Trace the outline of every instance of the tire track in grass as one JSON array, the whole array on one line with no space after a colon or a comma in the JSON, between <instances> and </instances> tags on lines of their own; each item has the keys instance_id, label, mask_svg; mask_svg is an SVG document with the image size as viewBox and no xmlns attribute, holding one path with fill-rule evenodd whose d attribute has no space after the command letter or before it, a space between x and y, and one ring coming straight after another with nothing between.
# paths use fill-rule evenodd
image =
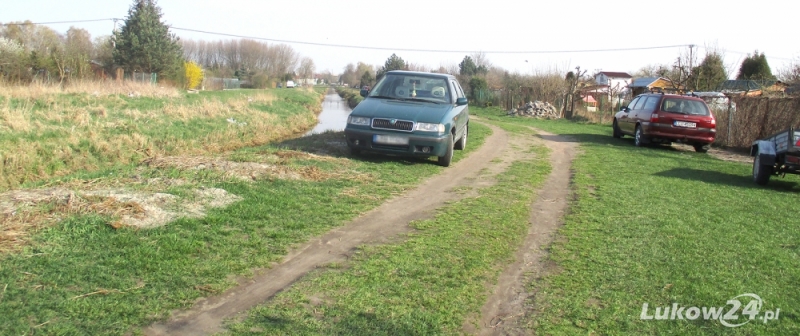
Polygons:
<instances>
[{"instance_id":1,"label":"tire track in grass","mask_svg":"<svg viewBox=\"0 0 800 336\"><path fill-rule=\"evenodd\" d=\"M514 139L508 151L515 153L511 165L494 176L495 184L479 191L477 197L468 197L441 208L435 218L412 223L417 230L400 243L362 246L348 262L334 264L303 279L267 303L252 310L244 320L230 325L231 334L277 334L343 334L360 335L459 334L465 321L475 324L485 298L486 285L501 272L499 265L511 258L527 232L531 201L550 170L549 161L545 159L548 151L544 146L536 146L529 131L528 136Z\"/></svg>"},{"instance_id":2,"label":"tire track in grass","mask_svg":"<svg viewBox=\"0 0 800 336\"><path fill-rule=\"evenodd\" d=\"M492 294L481 309L482 313L480 335L528 334L525 328L518 326L515 322L526 313L525 302L532 293L528 293L525 288L529 277L542 276L544 267L543 258L546 254L545 248L549 246L557 229L563 223L563 216L568 207L568 199L570 192L570 175L572 162L577 143L567 141L564 137L537 130L544 140L547 147L551 150L550 163L553 168L535 202L531 205L530 226L524 242L515 255L515 261L507 266L500 276Z\"/></svg>"},{"instance_id":3,"label":"tire track in grass","mask_svg":"<svg viewBox=\"0 0 800 336\"><path fill-rule=\"evenodd\" d=\"M289 254L282 263L255 277L250 283L242 285L217 296L198 302L191 310L175 313L168 322L151 326L144 331L149 335L202 335L223 331L222 326L223 321L264 302L315 268L334 262L345 260L361 244L384 242L402 233L410 231L409 222L430 217L435 209L449 202L466 196L452 191L462 187L475 188L485 187L481 183L485 178L481 173L482 169L491 167L493 163L508 147L508 134L495 126L490 126L493 132L482 147L440 174L429 179L413 190L400 197L391 200L341 228L332 230L318 239L304 245ZM500 160L497 164L510 164L511 160Z\"/></svg>"}]
</instances>

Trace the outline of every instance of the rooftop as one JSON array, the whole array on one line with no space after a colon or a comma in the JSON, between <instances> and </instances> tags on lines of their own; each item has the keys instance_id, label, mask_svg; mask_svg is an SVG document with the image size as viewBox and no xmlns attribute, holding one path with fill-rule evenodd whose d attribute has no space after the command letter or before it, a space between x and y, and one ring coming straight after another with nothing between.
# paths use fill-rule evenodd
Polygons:
<instances>
[{"instance_id":1,"label":"rooftop","mask_svg":"<svg viewBox=\"0 0 800 336\"><path fill-rule=\"evenodd\" d=\"M603 74L609 77L616 78L631 78L633 77L629 74L625 72L614 72L606 71L602 71L597 74Z\"/></svg>"},{"instance_id":2,"label":"rooftop","mask_svg":"<svg viewBox=\"0 0 800 336\"><path fill-rule=\"evenodd\" d=\"M631 87L647 87L654 82L660 79L660 77L645 77L641 78L635 78L630 86Z\"/></svg>"},{"instance_id":3,"label":"rooftop","mask_svg":"<svg viewBox=\"0 0 800 336\"><path fill-rule=\"evenodd\" d=\"M751 91L760 90L763 88L768 87L782 82L774 80L727 80L718 86L718 91Z\"/></svg>"}]
</instances>

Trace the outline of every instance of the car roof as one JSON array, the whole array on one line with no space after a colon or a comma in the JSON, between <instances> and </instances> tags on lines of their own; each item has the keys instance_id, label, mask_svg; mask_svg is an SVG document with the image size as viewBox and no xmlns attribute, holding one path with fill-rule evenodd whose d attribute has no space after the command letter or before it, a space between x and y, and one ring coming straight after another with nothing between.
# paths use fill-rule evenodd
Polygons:
<instances>
[{"instance_id":1,"label":"car roof","mask_svg":"<svg viewBox=\"0 0 800 336\"><path fill-rule=\"evenodd\" d=\"M440 73L424 72L415 71L401 70L392 70L387 72L387 74L401 74L410 75L431 76L438 77L455 78L455 77L449 74Z\"/></svg>"},{"instance_id":2,"label":"car roof","mask_svg":"<svg viewBox=\"0 0 800 336\"><path fill-rule=\"evenodd\" d=\"M705 102L704 100L699 97L692 96L686 95L673 94L651 93L646 93L644 94L639 95L642 96L661 96L671 98L675 98L687 100L691 100Z\"/></svg>"}]
</instances>

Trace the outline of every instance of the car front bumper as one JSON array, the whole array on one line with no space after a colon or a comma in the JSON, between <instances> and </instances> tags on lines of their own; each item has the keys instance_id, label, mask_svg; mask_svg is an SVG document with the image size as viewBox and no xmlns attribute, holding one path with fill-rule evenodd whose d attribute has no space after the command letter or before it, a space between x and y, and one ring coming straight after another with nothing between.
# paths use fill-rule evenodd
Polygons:
<instances>
[{"instance_id":1,"label":"car front bumper","mask_svg":"<svg viewBox=\"0 0 800 336\"><path fill-rule=\"evenodd\" d=\"M405 132L398 132L369 129L359 129L348 127L344 131L348 147L355 149L390 154L421 156L444 156L446 153L450 134L424 134ZM375 135L387 135L404 137L408 137L408 145L391 145L375 143L373 140Z\"/></svg>"}]
</instances>

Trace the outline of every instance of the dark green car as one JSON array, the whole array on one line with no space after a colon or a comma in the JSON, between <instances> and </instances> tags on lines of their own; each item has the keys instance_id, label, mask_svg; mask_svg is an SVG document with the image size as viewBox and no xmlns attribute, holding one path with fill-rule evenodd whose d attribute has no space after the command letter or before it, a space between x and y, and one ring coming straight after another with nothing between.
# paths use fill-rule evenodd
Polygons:
<instances>
[{"instance_id":1,"label":"dark green car","mask_svg":"<svg viewBox=\"0 0 800 336\"><path fill-rule=\"evenodd\" d=\"M467 99L462 88L454 76L445 74L403 71L388 71L371 91L361 90L361 95L366 97L350 114L345 130L347 144L353 153L357 155L363 151L368 151L389 154L407 155L427 157L436 156L441 166L450 166L454 149L464 149L467 141L469 118Z\"/></svg>"}]
</instances>

